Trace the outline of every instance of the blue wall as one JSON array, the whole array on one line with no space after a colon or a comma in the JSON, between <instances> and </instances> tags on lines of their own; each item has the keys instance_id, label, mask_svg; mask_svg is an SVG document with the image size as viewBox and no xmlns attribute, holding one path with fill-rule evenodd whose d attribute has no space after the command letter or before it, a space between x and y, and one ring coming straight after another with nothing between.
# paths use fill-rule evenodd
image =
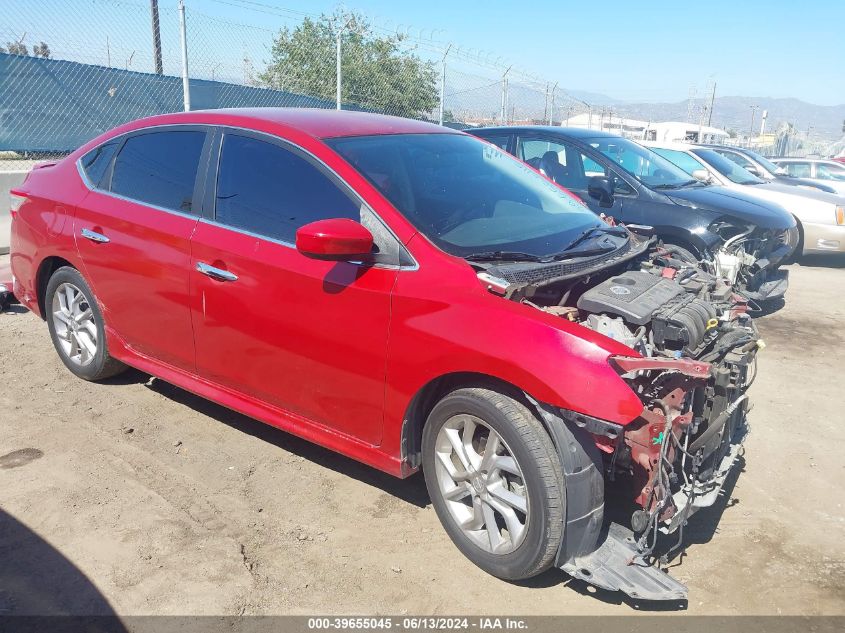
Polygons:
<instances>
[{"instance_id":1,"label":"blue wall","mask_svg":"<svg viewBox=\"0 0 845 633\"><path fill-rule=\"evenodd\" d=\"M161 113L181 111L183 106L182 82L180 77L157 75L64 61L0 53L0 150L40 152L64 152L72 150L101 133L130 120ZM233 107L334 107L334 102L286 92L206 80L190 80L191 106L193 110Z\"/></svg>"}]
</instances>

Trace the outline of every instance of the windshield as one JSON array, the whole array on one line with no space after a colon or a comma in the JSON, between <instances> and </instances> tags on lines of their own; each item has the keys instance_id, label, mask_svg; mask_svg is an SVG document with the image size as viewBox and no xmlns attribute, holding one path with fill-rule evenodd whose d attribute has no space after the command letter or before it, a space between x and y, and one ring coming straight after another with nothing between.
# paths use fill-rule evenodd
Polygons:
<instances>
[{"instance_id":1,"label":"windshield","mask_svg":"<svg viewBox=\"0 0 845 633\"><path fill-rule=\"evenodd\" d=\"M682 169L687 173L691 175L693 171L700 170L707 170L706 166L701 163L698 158L685 151L655 147L651 149L656 153L670 161Z\"/></svg>"},{"instance_id":2,"label":"windshield","mask_svg":"<svg viewBox=\"0 0 845 633\"><path fill-rule=\"evenodd\" d=\"M783 167L777 165L773 163L759 154L751 150L745 150L745 152L768 171L772 174L783 173Z\"/></svg>"},{"instance_id":3,"label":"windshield","mask_svg":"<svg viewBox=\"0 0 845 633\"><path fill-rule=\"evenodd\" d=\"M700 157L708 163L711 167L734 183L746 185L763 183L764 181L742 167L733 161L710 149L693 149L692 152Z\"/></svg>"},{"instance_id":4,"label":"windshield","mask_svg":"<svg viewBox=\"0 0 845 633\"><path fill-rule=\"evenodd\" d=\"M329 139L327 143L365 177L417 228L443 250L454 255L467 256L485 252L515 252L540 257L556 255L588 228L605 225L586 206L523 163L497 148L476 138L462 134L401 134Z\"/></svg>"},{"instance_id":5,"label":"windshield","mask_svg":"<svg viewBox=\"0 0 845 633\"><path fill-rule=\"evenodd\" d=\"M584 139L587 144L599 151L641 182L650 188L663 189L670 189L682 187L697 183L688 174L671 162L653 151L630 140L618 137Z\"/></svg>"}]
</instances>

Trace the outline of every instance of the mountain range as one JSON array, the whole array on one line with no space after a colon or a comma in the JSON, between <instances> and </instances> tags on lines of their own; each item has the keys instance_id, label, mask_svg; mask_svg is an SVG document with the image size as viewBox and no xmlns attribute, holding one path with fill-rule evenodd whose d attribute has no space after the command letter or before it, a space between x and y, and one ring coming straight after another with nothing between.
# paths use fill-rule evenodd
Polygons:
<instances>
[{"instance_id":1,"label":"mountain range","mask_svg":"<svg viewBox=\"0 0 845 633\"><path fill-rule=\"evenodd\" d=\"M809 125L811 139L830 141L841 139L845 131L845 104L826 106L809 103L795 98L781 98L734 96L716 96L710 121L711 125L731 131L739 135L748 135L751 127L752 106L757 106L754 112L754 135L759 134L762 114L767 111L766 130L774 132L785 122L806 133ZM677 102L634 102L617 99L604 94L578 90L569 90L565 93L574 99L562 103L559 97L555 104L555 121L586 111L588 103L596 116L602 110L611 110L613 115L648 121L685 121L690 120L697 123L704 112L703 123L707 125L709 101L702 98ZM495 82L478 86L450 80L447 75L446 97L446 109L465 116L494 120L499 117L501 105L501 84ZM508 89L508 104L513 119L542 119L547 116L548 104L544 90L530 85L514 82Z\"/></svg>"},{"instance_id":2,"label":"mountain range","mask_svg":"<svg viewBox=\"0 0 845 633\"><path fill-rule=\"evenodd\" d=\"M748 134L751 126L752 106L758 106L754 112L754 134L760 133L762 111L767 111L766 131L774 131L783 123L789 123L805 134L809 126L811 138L835 140L843 136L845 121L845 104L830 106L817 105L793 98L724 96L715 98L711 120L711 125L744 135ZM569 90L569 95L600 107L612 108L613 114L648 121L686 121L691 106L688 100L670 103L639 103L622 101L600 94ZM709 100L693 99L691 120L697 122L705 107L709 107ZM706 113L703 122L707 123Z\"/></svg>"}]
</instances>

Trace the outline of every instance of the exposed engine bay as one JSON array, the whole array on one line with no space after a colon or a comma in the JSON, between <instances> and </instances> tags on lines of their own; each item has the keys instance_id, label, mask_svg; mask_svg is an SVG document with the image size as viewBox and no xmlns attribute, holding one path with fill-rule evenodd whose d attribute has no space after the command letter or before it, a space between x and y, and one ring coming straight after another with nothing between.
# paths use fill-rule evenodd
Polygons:
<instances>
[{"instance_id":1,"label":"exposed engine bay","mask_svg":"<svg viewBox=\"0 0 845 633\"><path fill-rule=\"evenodd\" d=\"M718 278L724 280L742 293L744 297L756 302L780 298L785 294L788 286L787 271L777 269L778 265L786 259L798 245L799 236L797 227L783 231L772 231L758 228L751 225L745 228L737 228L732 223L720 227L718 222L714 229L725 241L713 254L712 261L701 261L702 267Z\"/></svg>"},{"instance_id":2,"label":"exposed engine bay","mask_svg":"<svg viewBox=\"0 0 845 633\"><path fill-rule=\"evenodd\" d=\"M568 418L591 432L602 454L606 485L630 486L632 506L629 525L636 538L636 557L652 565L659 532L680 534L668 554L681 547L685 522L698 509L714 504L739 453L746 432L747 392L756 372L756 354L763 346L748 310L748 301L733 290L730 284L642 236L632 235L626 247L588 262L574 260L549 264L505 263L485 266L479 277L495 293L567 319L623 343L636 352L629 357L612 357L611 362L644 404L641 416L623 427L576 414Z\"/></svg>"}]
</instances>

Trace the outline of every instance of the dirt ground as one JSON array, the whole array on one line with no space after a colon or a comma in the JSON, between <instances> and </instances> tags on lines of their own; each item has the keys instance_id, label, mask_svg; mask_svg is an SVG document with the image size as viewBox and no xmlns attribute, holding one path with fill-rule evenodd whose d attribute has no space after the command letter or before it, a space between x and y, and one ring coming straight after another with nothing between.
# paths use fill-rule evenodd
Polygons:
<instances>
[{"instance_id":1,"label":"dirt ground","mask_svg":"<svg viewBox=\"0 0 845 633\"><path fill-rule=\"evenodd\" d=\"M0 613L55 612L141 614L301 614L312 613L405 614L627 614L637 607L616 595L592 594L555 569L527 583L509 584L482 573L459 554L440 527L419 475L402 482L193 396L177 388L134 371L103 385L76 380L57 359L43 322L20 309L0 315ZM768 347L761 355L744 470L721 506L696 515L687 531L688 553L670 572L690 586L690 614L845 614L845 419L842 395L845 384L845 259L824 259L794 265L786 306L758 320Z\"/></svg>"}]
</instances>

